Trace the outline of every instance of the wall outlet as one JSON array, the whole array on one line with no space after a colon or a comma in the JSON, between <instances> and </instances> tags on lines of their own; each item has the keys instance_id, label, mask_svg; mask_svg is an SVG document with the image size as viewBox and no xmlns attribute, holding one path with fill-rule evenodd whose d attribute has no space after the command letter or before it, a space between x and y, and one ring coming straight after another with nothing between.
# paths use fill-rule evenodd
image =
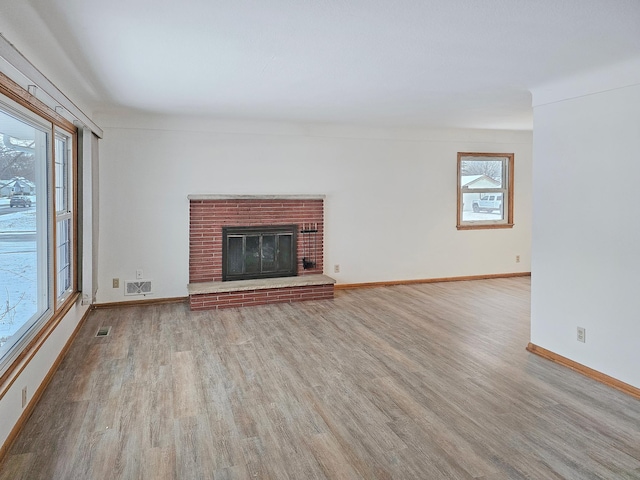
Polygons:
<instances>
[{"instance_id":1,"label":"wall outlet","mask_svg":"<svg viewBox=\"0 0 640 480\"><path fill-rule=\"evenodd\" d=\"M520 255L516 255L515 259L516 263L520 263Z\"/></svg>"},{"instance_id":2,"label":"wall outlet","mask_svg":"<svg viewBox=\"0 0 640 480\"><path fill-rule=\"evenodd\" d=\"M577 327L577 341L584 343L586 342L586 329L582 327Z\"/></svg>"},{"instance_id":3,"label":"wall outlet","mask_svg":"<svg viewBox=\"0 0 640 480\"><path fill-rule=\"evenodd\" d=\"M115 288L119 288L119 279L117 278L113 278L112 283L112 287Z\"/></svg>"},{"instance_id":4,"label":"wall outlet","mask_svg":"<svg viewBox=\"0 0 640 480\"><path fill-rule=\"evenodd\" d=\"M27 387L25 386L22 390L22 408L26 408L25 407L27 403Z\"/></svg>"},{"instance_id":5,"label":"wall outlet","mask_svg":"<svg viewBox=\"0 0 640 480\"><path fill-rule=\"evenodd\" d=\"M144 278L143 271L142 269L137 269L136 272L136 279L139 280Z\"/></svg>"},{"instance_id":6,"label":"wall outlet","mask_svg":"<svg viewBox=\"0 0 640 480\"><path fill-rule=\"evenodd\" d=\"M334 273L340 273L340 266L339 264L335 264L334 267Z\"/></svg>"}]
</instances>

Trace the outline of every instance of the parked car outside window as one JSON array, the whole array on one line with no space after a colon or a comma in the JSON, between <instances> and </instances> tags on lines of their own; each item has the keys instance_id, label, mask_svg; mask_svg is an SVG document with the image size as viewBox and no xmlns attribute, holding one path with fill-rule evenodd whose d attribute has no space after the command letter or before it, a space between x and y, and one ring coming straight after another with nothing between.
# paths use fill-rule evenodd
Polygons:
<instances>
[{"instance_id":1,"label":"parked car outside window","mask_svg":"<svg viewBox=\"0 0 640 480\"><path fill-rule=\"evenodd\" d=\"M10 207L31 207L32 205L32 201L28 197L16 196L15 196L10 199Z\"/></svg>"}]
</instances>

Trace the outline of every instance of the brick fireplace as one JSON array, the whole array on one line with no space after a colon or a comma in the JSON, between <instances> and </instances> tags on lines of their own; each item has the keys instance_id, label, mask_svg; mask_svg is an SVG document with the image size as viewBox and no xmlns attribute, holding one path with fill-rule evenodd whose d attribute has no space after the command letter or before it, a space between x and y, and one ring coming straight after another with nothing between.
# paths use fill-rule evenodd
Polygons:
<instances>
[{"instance_id":1,"label":"brick fireplace","mask_svg":"<svg viewBox=\"0 0 640 480\"><path fill-rule=\"evenodd\" d=\"M318 195L251 196L247 195L190 195L189 268L189 295L191 310L212 309L304 300L333 298L333 288L334 280L323 275L324 196ZM296 257L297 261L297 275L293 277L252 280L223 281L223 228L234 227L257 227L278 225L295 225L297 229Z\"/></svg>"}]
</instances>

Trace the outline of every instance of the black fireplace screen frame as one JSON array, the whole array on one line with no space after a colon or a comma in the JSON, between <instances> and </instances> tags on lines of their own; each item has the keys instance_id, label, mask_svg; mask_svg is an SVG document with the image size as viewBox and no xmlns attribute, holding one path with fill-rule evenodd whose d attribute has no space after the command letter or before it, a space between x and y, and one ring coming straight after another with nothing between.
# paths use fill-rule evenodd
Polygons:
<instances>
[{"instance_id":1,"label":"black fireplace screen frame","mask_svg":"<svg viewBox=\"0 0 640 480\"><path fill-rule=\"evenodd\" d=\"M297 253L297 225L267 225L263 226L242 226L222 227L222 281L227 281L296 276L298 268ZM262 246L266 243L268 248L274 248L273 259L269 258L265 263L265 253ZM259 248L257 253L251 249L247 254L247 238L251 243L250 249L254 247L257 239ZM240 243L242 247L242 266L238 265L238 250ZM234 262L230 255L230 251L236 255ZM286 258L290 259L290 264L286 266ZM273 236L273 247L270 244ZM269 238L265 243L264 237ZM291 244L287 247L287 242Z\"/></svg>"}]
</instances>

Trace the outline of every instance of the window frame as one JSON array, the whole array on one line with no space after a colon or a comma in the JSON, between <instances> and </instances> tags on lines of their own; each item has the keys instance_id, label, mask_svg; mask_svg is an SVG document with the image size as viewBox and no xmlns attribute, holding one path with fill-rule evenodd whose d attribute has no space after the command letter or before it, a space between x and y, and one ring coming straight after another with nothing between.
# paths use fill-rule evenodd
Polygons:
<instances>
[{"instance_id":1,"label":"window frame","mask_svg":"<svg viewBox=\"0 0 640 480\"><path fill-rule=\"evenodd\" d=\"M67 297L77 290L77 240L76 198L77 192L77 183L75 179L77 174L77 165L75 161L77 157L74 153L74 145L77 145L73 134L55 126L53 141L53 156L52 161L54 177L53 182L53 191L54 207L53 211L54 221L54 234L55 242L53 255L55 259L54 281L55 289L56 305L63 303ZM68 265L70 272L69 286L60 292L59 285L60 264L58 254L60 235L58 228L59 223L65 221L71 221L68 233L69 253ZM59 185L56 165L58 164L56 142L60 139L64 140L64 151L63 178L61 184L64 206L57 205L59 196L57 190Z\"/></svg>"},{"instance_id":2,"label":"window frame","mask_svg":"<svg viewBox=\"0 0 640 480\"><path fill-rule=\"evenodd\" d=\"M514 153L463 152L458 152L457 159L457 230L498 229L512 228L514 224ZM462 185L462 165L464 161L484 161L480 158L485 158L493 160L502 160L503 164L502 186L494 188L465 189ZM506 199L506 210L500 220L463 220L463 209L464 207L463 196L466 193L489 194L502 195L503 201L502 203L503 209L505 204L504 200Z\"/></svg>"},{"instance_id":3,"label":"window frame","mask_svg":"<svg viewBox=\"0 0 640 480\"><path fill-rule=\"evenodd\" d=\"M13 344L0 360L0 399L4 395L21 372L78 299L80 295L78 285L78 197L78 134L76 126L57 112L38 99L8 77L0 72L0 106L10 115L16 114L28 122L43 126L48 134L46 168L46 200L45 219L42 224L46 226L45 239L46 258L46 288L48 297L46 307L37 319L29 319L30 327ZM67 217L71 220L70 234L71 238L71 278L70 287L59 297L57 293L57 273L58 269L55 195L55 140L60 133L70 141L67 147L70 175L68 189L69 197Z\"/></svg>"}]
</instances>

